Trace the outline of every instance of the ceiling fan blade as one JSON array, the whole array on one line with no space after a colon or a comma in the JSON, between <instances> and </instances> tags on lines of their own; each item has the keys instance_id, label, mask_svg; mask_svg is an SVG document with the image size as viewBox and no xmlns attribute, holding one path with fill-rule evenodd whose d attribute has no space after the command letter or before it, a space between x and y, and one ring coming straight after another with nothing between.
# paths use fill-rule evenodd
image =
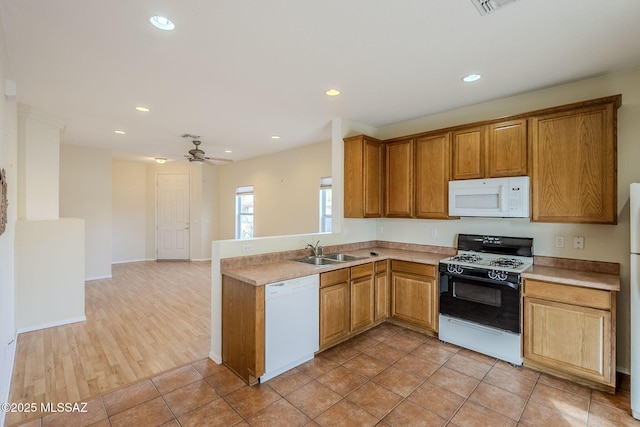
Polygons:
<instances>
[{"instance_id":1,"label":"ceiling fan blade","mask_svg":"<svg viewBox=\"0 0 640 427\"><path fill-rule=\"evenodd\" d=\"M231 159L222 158L212 157L207 157L207 159L212 160L224 162L233 162L233 160Z\"/></svg>"}]
</instances>

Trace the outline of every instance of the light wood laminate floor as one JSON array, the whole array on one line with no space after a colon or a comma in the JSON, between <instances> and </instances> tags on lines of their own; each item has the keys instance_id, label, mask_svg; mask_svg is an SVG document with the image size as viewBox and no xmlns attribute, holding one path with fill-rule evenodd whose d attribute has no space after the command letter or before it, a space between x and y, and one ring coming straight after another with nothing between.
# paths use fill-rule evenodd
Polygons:
<instances>
[{"instance_id":1,"label":"light wood laminate floor","mask_svg":"<svg viewBox=\"0 0 640 427\"><path fill-rule=\"evenodd\" d=\"M132 383L207 357L210 350L210 323L211 273L210 262L140 262L114 265L112 269L113 278L87 282L85 286L86 321L20 334L17 341L16 355L9 402L37 403L81 402ZM36 413L7 413L6 424L10 425L43 415Z\"/></svg>"}]
</instances>

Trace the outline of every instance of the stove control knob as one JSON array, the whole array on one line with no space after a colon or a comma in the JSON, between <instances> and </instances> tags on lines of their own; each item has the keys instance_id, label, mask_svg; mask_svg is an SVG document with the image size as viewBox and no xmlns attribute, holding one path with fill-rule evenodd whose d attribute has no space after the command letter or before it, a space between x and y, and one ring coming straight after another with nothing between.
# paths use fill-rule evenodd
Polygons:
<instances>
[{"instance_id":1,"label":"stove control knob","mask_svg":"<svg viewBox=\"0 0 640 427\"><path fill-rule=\"evenodd\" d=\"M453 274L462 274L463 272L463 267L456 265L452 264L448 264L447 267L447 272Z\"/></svg>"},{"instance_id":2,"label":"stove control knob","mask_svg":"<svg viewBox=\"0 0 640 427\"><path fill-rule=\"evenodd\" d=\"M501 281L506 281L508 277L508 275L506 272L494 270L490 270L488 273L489 278L494 280Z\"/></svg>"}]
</instances>

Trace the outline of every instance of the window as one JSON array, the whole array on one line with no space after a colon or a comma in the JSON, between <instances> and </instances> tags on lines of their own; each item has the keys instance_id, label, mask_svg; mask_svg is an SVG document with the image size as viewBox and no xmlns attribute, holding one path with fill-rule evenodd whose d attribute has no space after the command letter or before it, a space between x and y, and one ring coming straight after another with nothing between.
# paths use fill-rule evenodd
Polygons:
<instances>
[{"instance_id":1,"label":"window","mask_svg":"<svg viewBox=\"0 0 640 427\"><path fill-rule=\"evenodd\" d=\"M332 232L332 177L325 177L320 179L320 232Z\"/></svg>"},{"instance_id":2,"label":"window","mask_svg":"<svg viewBox=\"0 0 640 427\"><path fill-rule=\"evenodd\" d=\"M253 238L254 232L254 191L253 186L236 187L236 239L248 239Z\"/></svg>"}]
</instances>

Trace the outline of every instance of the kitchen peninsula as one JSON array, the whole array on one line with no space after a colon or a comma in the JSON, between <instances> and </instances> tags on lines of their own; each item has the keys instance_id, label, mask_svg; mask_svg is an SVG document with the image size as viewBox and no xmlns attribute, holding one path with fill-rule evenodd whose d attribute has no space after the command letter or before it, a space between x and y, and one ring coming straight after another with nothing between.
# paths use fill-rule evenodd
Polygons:
<instances>
[{"instance_id":1,"label":"kitchen peninsula","mask_svg":"<svg viewBox=\"0 0 640 427\"><path fill-rule=\"evenodd\" d=\"M437 268L440 260L454 254L455 248L377 241L326 247L325 253L344 253L365 258L337 264L315 266L292 260L309 255L309 250L294 250L253 256L229 258L221 260L222 291L222 361L248 383L256 385L264 371L264 284L320 273L320 352L387 320L432 336L437 336L438 290ZM525 302L537 301L541 295L527 295L527 284L541 283L553 290L562 290L563 301L549 301L550 309L538 317L525 307L523 319L524 365L610 392L615 391L615 295L620 289L618 264L535 257L535 266L523 273ZM566 313L569 307L574 315L567 321L586 325L591 331L586 335L604 346L589 348L586 353L571 351L571 359L566 361L566 354L558 354L555 344L541 348L537 345L546 331L540 329L546 314ZM598 307L591 307L590 292L598 291ZM583 336L576 335L562 347L582 342ZM351 275L368 265L368 273ZM341 279L335 279L338 271L345 273ZM593 355L595 350L598 356L594 366ZM597 318L605 318L598 324Z\"/></svg>"}]
</instances>

